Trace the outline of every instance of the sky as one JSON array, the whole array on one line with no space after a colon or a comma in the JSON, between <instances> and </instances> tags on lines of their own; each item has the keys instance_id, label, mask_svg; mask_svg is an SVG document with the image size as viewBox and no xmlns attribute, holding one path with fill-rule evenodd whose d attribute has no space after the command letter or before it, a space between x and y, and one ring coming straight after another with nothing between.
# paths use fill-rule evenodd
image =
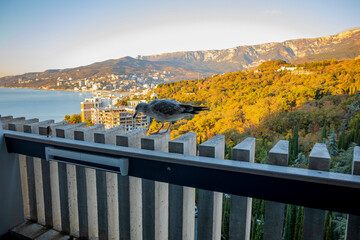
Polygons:
<instances>
[{"instance_id":1,"label":"sky","mask_svg":"<svg viewBox=\"0 0 360 240\"><path fill-rule=\"evenodd\" d=\"M223 0L219 1L205 0L185 0L179 1L163 0L112 0L50 0L0 0L0 77L47 70L69 68L87 65L96 62L130 56L159 54L167 52L224 49L244 45L251 45L270 42L280 42L291 39L319 37L335 34L353 28L360 28L360 0L331 0L273 1L259 0Z\"/></svg>"}]
</instances>

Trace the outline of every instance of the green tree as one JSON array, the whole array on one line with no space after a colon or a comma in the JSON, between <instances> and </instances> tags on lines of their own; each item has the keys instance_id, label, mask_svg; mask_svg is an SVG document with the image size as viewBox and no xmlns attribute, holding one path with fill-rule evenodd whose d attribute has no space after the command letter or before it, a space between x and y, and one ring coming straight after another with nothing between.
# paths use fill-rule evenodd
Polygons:
<instances>
[{"instance_id":1,"label":"green tree","mask_svg":"<svg viewBox=\"0 0 360 240\"><path fill-rule=\"evenodd\" d=\"M360 145L359 137L360 135L360 118L357 118L355 128L355 132L353 141L358 145Z\"/></svg>"},{"instance_id":2,"label":"green tree","mask_svg":"<svg viewBox=\"0 0 360 240\"><path fill-rule=\"evenodd\" d=\"M354 135L354 131L352 130L346 135L345 142L345 148L348 149L348 148L353 141Z\"/></svg>"},{"instance_id":3,"label":"green tree","mask_svg":"<svg viewBox=\"0 0 360 240\"><path fill-rule=\"evenodd\" d=\"M253 199L252 212L253 217L252 224L251 236L251 240L262 239L263 233L264 214L265 212L265 201L261 199Z\"/></svg>"},{"instance_id":4,"label":"green tree","mask_svg":"<svg viewBox=\"0 0 360 240\"><path fill-rule=\"evenodd\" d=\"M299 139L298 141L299 136L298 131L299 133L299 126L298 124L294 127L292 137L290 137L289 142L289 152L290 150L289 156L289 160L290 164L293 164L297 158L299 153Z\"/></svg>"},{"instance_id":5,"label":"green tree","mask_svg":"<svg viewBox=\"0 0 360 240\"><path fill-rule=\"evenodd\" d=\"M348 147L344 144L346 143L345 140L345 130L343 129L340 135L338 143L338 149L346 150L347 148Z\"/></svg>"},{"instance_id":6,"label":"green tree","mask_svg":"<svg viewBox=\"0 0 360 240\"><path fill-rule=\"evenodd\" d=\"M326 214L325 220L324 235L323 239L326 240L334 240L334 228L333 217L333 213L331 211L327 211Z\"/></svg>"},{"instance_id":7,"label":"green tree","mask_svg":"<svg viewBox=\"0 0 360 240\"><path fill-rule=\"evenodd\" d=\"M263 232L264 218L262 214L260 217L260 218L255 220L255 226L256 224L255 231L255 232L253 240L263 240Z\"/></svg>"},{"instance_id":8,"label":"green tree","mask_svg":"<svg viewBox=\"0 0 360 240\"><path fill-rule=\"evenodd\" d=\"M302 240L303 221L304 219L304 207L298 207L296 218L294 232L294 240Z\"/></svg>"},{"instance_id":9,"label":"green tree","mask_svg":"<svg viewBox=\"0 0 360 240\"><path fill-rule=\"evenodd\" d=\"M338 153L338 148L337 137L334 129L332 129L331 128L330 133L326 141L326 144L328 148L329 152L332 156L336 156Z\"/></svg>"},{"instance_id":10,"label":"green tree","mask_svg":"<svg viewBox=\"0 0 360 240\"><path fill-rule=\"evenodd\" d=\"M229 237L229 229L230 211L230 195L226 194L224 194L223 208L222 225L222 236L226 239L230 238Z\"/></svg>"},{"instance_id":11,"label":"green tree","mask_svg":"<svg viewBox=\"0 0 360 240\"><path fill-rule=\"evenodd\" d=\"M326 140L323 140L327 138L327 121L325 118L324 123L322 130L322 136L323 142Z\"/></svg>"},{"instance_id":12,"label":"green tree","mask_svg":"<svg viewBox=\"0 0 360 240\"><path fill-rule=\"evenodd\" d=\"M287 240L293 240L294 238L296 219L296 206L290 204L288 205L287 206L286 212L285 227L285 235L284 239Z\"/></svg>"}]
</instances>

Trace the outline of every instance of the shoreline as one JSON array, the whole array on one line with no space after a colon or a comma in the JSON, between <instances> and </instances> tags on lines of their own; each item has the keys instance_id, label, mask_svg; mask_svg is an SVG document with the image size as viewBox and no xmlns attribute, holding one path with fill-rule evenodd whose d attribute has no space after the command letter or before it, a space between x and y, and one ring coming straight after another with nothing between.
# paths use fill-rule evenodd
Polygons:
<instances>
[{"instance_id":1,"label":"shoreline","mask_svg":"<svg viewBox=\"0 0 360 240\"><path fill-rule=\"evenodd\" d=\"M64 91L78 93L93 93L94 95L99 93L102 94L116 94L129 95L129 92L115 92L107 90L101 91L96 91L90 90L92 91L87 91L79 90L79 91L64 89L43 89L35 88L17 87L6 87L0 86L0 88L9 89L27 89L32 90L49 91Z\"/></svg>"}]
</instances>

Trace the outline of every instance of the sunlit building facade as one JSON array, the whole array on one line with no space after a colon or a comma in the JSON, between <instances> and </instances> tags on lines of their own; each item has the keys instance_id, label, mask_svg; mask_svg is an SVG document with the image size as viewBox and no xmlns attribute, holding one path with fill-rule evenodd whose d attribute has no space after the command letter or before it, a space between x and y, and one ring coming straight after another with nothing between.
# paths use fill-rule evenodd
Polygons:
<instances>
[{"instance_id":1,"label":"sunlit building facade","mask_svg":"<svg viewBox=\"0 0 360 240\"><path fill-rule=\"evenodd\" d=\"M118 107L109 105L111 106L106 107L94 108L91 109L91 119L93 124L104 124L106 129L113 128L119 126L123 126L127 132L140 127L144 127L149 125L149 117L141 113L137 115L135 119L133 119L133 115L135 111L135 107L125 106L118 106Z\"/></svg>"}]
</instances>

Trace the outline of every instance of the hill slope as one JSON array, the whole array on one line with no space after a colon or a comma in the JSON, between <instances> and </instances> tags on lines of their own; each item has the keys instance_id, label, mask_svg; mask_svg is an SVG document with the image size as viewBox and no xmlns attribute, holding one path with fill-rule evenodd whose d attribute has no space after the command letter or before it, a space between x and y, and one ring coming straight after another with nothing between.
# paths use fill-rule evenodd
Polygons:
<instances>
[{"instance_id":1,"label":"hill slope","mask_svg":"<svg viewBox=\"0 0 360 240\"><path fill-rule=\"evenodd\" d=\"M312 111L315 103L325 96L340 95L353 95L356 91L360 91L360 57L356 60L346 60L342 61L328 60L305 64L302 72L290 71L279 71L280 67L285 64L281 61L273 61L264 63L258 67L263 71L252 70L235 72L200 80L184 81L159 85L155 90L159 98L168 98L197 105L201 104L209 107L211 111L199 114L189 121L182 120L175 123L172 138L190 131L196 132L203 141L217 134L224 134L228 137L235 134L239 134L250 129L254 129L258 132L257 136L270 136L276 133L286 133L297 124L300 124L300 128L309 131L323 125L325 117L332 124L335 129L340 129L341 119L347 117L344 110L347 104L339 108L338 103L320 103L323 108ZM306 116L300 116L305 111L298 111L294 114L291 110L305 108ZM358 112L360 108L357 104L351 114ZM261 125L264 121L269 123L263 129ZM276 116L270 120L266 120L270 115ZM282 113L290 113L284 117Z\"/></svg>"}]
</instances>

